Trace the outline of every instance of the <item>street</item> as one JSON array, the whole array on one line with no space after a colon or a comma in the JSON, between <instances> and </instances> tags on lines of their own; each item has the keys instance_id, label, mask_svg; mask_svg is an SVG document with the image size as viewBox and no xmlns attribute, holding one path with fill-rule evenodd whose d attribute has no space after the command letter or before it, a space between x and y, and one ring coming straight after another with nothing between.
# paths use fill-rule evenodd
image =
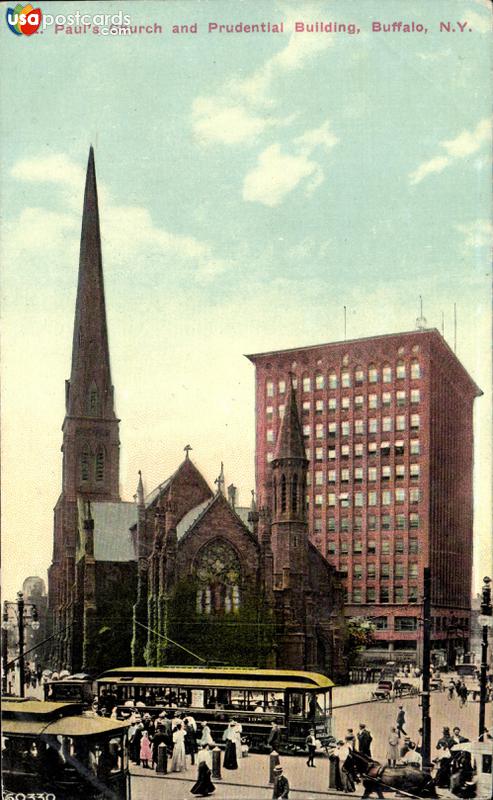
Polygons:
<instances>
[{"instance_id":1,"label":"street","mask_svg":"<svg viewBox=\"0 0 493 800\"><path fill-rule=\"evenodd\" d=\"M356 734L360 722L364 722L373 735L372 755L378 760L385 764L389 728L395 724L399 704L403 706L406 716L405 730L412 738L416 738L418 729L421 725L421 711L418 697L392 702L367 702L375 684L360 684L335 688L334 693L334 732L337 737L344 737L348 728L352 728ZM272 787L269 783L269 759L267 755L251 754L241 760L238 771L222 770L222 780L214 780L216 791L213 796L221 800L269 800L272 796ZM180 800L193 797L189 792L196 780L197 766L189 767L186 772L161 776L152 771L132 765L132 800ZM343 796L332 790L328 790L329 762L325 753L318 753L316 760L316 768L312 769L306 766L306 758L302 756L283 756L280 762L291 785L290 800L315 800L324 796ZM431 698L432 735L432 753L444 726L460 726L462 734L471 739L477 738L478 716L479 708L478 703L469 702L461 708L457 699L448 700L446 692L433 692ZM486 725L492 727L492 709L490 703L487 707ZM362 788L357 786L355 796L362 795ZM448 793L440 789L440 796L447 797Z\"/></svg>"}]
</instances>

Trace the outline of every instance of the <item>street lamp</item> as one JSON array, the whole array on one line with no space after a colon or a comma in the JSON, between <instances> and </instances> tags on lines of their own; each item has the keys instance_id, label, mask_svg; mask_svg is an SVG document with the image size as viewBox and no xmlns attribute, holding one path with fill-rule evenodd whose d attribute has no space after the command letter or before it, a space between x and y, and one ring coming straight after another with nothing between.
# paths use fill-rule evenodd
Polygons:
<instances>
[{"instance_id":1,"label":"street lamp","mask_svg":"<svg viewBox=\"0 0 493 800\"><path fill-rule=\"evenodd\" d=\"M480 740L484 733L485 729L485 712L487 692L488 651L488 629L492 624L491 577L485 577L483 580L481 603L481 615L479 620L482 627L481 661L480 670L480 696L479 719L479 736Z\"/></svg>"},{"instance_id":2,"label":"street lamp","mask_svg":"<svg viewBox=\"0 0 493 800\"><path fill-rule=\"evenodd\" d=\"M18 646L19 652L18 656L19 668L20 697L24 697L25 670L24 657L24 639L25 627L29 626L34 630L38 630L40 626L36 605L32 603L26 603L22 592L18 592L16 602L4 601L4 608L2 622L2 629L4 632L4 661L3 690L6 694L7 671L6 667L7 661L7 639L8 631L12 626L9 616L9 606L14 608L14 612L16 616L18 635Z\"/></svg>"}]
</instances>

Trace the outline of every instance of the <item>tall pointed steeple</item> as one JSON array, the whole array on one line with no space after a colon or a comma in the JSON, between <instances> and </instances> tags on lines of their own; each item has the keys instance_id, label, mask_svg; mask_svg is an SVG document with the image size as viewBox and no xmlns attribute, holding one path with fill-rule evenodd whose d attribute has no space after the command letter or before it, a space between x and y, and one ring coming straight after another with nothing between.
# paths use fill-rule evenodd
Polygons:
<instances>
[{"instance_id":1,"label":"tall pointed steeple","mask_svg":"<svg viewBox=\"0 0 493 800\"><path fill-rule=\"evenodd\" d=\"M118 422L114 408L114 395L111 377L102 260L101 241L94 153L91 146L87 167L82 220L77 293L73 336L72 359L70 381L66 381L66 415L63 426L63 492L70 501L78 494L89 495L92 499L119 500L119 445Z\"/></svg>"},{"instance_id":2,"label":"tall pointed steeple","mask_svg":"<svg viewBox=\"0 0 493 800\"><path fill-rule=\"evenodd\" d=\"M306 460L305 450L302 430L297 407L296 399L292 383L292 377L290 374L288 384L288 389L285 407L285 411L279 430L273 462L279 460L288 458Z\"/></svg>"},{"instance_id":3,"label":"tall pointed steeple","mask_svg":"<svg viewBox=\"0 0 493 800\"><path fill-rule=\"evenodd\" d=\"M90 416L108 418L114 418L113 400L106 315L98 202L94 155L94 151L91 145L87 167L81 233L78 283L73 338L71 375L67 395L67 414L72 416Z\"/></svg>"}]
</instances>

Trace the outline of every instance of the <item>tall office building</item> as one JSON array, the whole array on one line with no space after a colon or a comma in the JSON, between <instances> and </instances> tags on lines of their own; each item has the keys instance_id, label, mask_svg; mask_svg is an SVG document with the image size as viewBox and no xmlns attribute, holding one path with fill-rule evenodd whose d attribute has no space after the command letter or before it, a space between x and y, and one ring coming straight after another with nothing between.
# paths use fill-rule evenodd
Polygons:
<instances>
[{"instance_id":1,"label":"tall office building","mask_svg":"<svg viewBox=\"0 0 493 800\"><path fill-rule=\"evenodd\" d=\"M420 624L424 566L430 566L432 578L433 649L445 651L449 662L468 649L472 572L473 512L473 401L481 392L437 330L429 329L252 355L247 356L256 366L256 480L260 504L269 505L271 488L271 462L284 409L288 383L291 379L296 390L309 469L307 497L309 527L312 541L339 571L346 591L346 614L371 619L376 628L375 642L368 657L419 661Z\"/></svg>"}]
</instances>

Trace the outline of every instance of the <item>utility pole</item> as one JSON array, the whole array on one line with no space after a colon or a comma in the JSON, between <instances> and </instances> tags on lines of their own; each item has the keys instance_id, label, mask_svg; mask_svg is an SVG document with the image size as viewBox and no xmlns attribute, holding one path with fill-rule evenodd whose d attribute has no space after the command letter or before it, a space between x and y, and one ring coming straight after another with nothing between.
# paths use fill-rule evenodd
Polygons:
<instances>
[{"instance_id":1,"label":"utility pole","mask_svg":"<svg viewBox=\"0 0 493 800\"><path fill-rule=\"evenodd\" d=\"M492 612L491 591L491 579L486 576L483 580L481 607L481 616L488 618L480 621L485 623L482 627L481 661L480 670L480 694L479 717L479 738L481 742L485 727L485 713L487 693L488 650L488 628L491 623Z\"/></svg>"},{"instance_id":2,"label":"utility pole","mask_svg":"<svg viewBox=\"0 0 493 800\"><path fill-rule=\"evenodd\" d=\"M429 567L424 567L424 574L423 622L423 645L422 668L422 691L421 695L422 717L422 756L423 770L427 772L431 772L431 762L430 758L431 750L431 730L430 707L430 667L431 645L431 573Z\"/></svg>"},{"instance_id":3,"label":"utility pole","mask_svg":"<svg viewBox=\"0 0 493 800\"><path fill-rule=\"evenodd\" d=\"M8 686L8 628L6 624L2 626L2 694L7 696ZM8 623L8 609L4 600L3 622Z\"/></svg>"},{"instance_id":4,"label":"utility pole","mask_svg":"<svg viewBox=\"0 0 493 800\"><path fill-rule=\"evenodd\" d=\"M25 605L22 593L18 592L17 606L18 612L18 634L19 640L18 644L19 652L19 680L20 684L19 689L19 694L21 698L24 697L25 691L25 672L24 649L24 609Z\"/></svg>"}]
</instances>

